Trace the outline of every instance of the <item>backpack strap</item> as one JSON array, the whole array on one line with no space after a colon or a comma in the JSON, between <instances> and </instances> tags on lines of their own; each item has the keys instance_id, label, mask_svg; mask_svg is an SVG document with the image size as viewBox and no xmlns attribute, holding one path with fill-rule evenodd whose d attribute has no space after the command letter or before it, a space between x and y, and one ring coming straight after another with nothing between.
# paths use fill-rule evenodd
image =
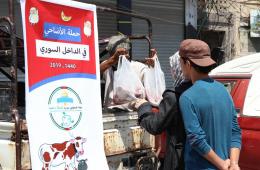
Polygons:
<instances>
[{"instance_id":1,"label":"backpack strap","mask_svg":"<svg viewBox=\"0 0 260 170\"><path fill-rule=\"evenodd\" d=\"M176 95L180 95L180 93L172 89L167 89L163 92L162 96L164 96L164 94L170 92L170 93L174 93Z\"/></svg>"}]
</instances>

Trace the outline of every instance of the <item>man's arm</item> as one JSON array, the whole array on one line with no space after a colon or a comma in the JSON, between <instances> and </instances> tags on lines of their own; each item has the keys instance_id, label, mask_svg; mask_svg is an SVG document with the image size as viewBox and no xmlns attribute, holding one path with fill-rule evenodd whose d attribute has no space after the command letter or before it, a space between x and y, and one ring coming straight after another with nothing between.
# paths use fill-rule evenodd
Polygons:
<instances>
[{"instance_id":1,"label":"man's arm","mask_svg":"<svg viewBox=\"0 0 260 170\"><path fill-rule=\"evenodd\" d=\"M233 109L232 118L232 134L231 143L230 156L231 166L232 170L238 170L240 169L238 164L240 152L241 144L241 130L238 124L237 119L237 113L234 106L233 101L232 104Z\"/></svg>"},{"instance_id":2,"label":"man's arm","mask_svg":"<svg viewBox=\"0 0 260 170\"><path fill-rule=\"evenodd\" d=\"M230 153L230 170L238 170L240 169L238 163L240 153L240 149L238 148L231 148Z\"/></svg>"},{"instance_id":3,"label":"man's arm","mask_svg":"<svg viewBox=\"0 0 260 170\"><path fill-rule=\"evenodd\" d=\"M100 73L103 74L105 70L111 67L112 65L117 63L120 55L128 55L127 51L125 50L127 49L122 48L118 48L115 53L106 60L100 64Z\"/></svg>"},{"instance_id":4,"label":"man's arm","mask_svg":"<svg viewBox=\"0 0 260 170\"><path fill-rule=\"evenodd\" d=\"M117 63L111 58L113 57L109 58L100 64L100 72L102 75L105 71L106 70L111 67L114 63Z\"/></svg>"},{"instance_id":5,"label":"man's arm","mask_svg":"<svg viewBox=\"0 0 260 170\"><path fill-rule=\"evenodd\" d=\"M211 149L208 153L203 155L203 157L216 166L218 169L223 170L228 170L230 166L230 161L229 159L225 160L222 159Z\"/></svg>"},{"instance_id":6,"label":"man's arm","mask_svg":"<svg viewBox=\"0 0 260 170\"><path fill-rule=\"evenodd\" d=\"M159 105L159 113L156 113L152 112L152 107L150 103L148 102L143 101L143 103L137 104L138 106L136 107L138 114L139 121L140 125L144 128L150 133L154 135L159 134L163 131L168 127L172 125L172 119L173 121L175 115L178 114L179 110L178 109L178 105L176 100L175 93L174 93L170 91L165 91L163 94L163 98Z\"/></svg>"}]
</instances>

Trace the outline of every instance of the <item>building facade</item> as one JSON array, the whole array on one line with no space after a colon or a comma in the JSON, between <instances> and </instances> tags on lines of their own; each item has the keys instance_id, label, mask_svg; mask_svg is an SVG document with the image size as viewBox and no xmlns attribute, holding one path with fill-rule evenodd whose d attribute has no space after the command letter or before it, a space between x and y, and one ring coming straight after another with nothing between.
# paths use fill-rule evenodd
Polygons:
<instances>
[{"instance_id":1,"label":"building facade","mask_svg":"<svg viewBox=\"0 0 260 170\"><path fill-rule=\"evenodd\" d=\"M219 64L237 57L243 56L251 53L255 53L260 51L260 38L250 36L250 11L255 9L259 9L260 4L259 1L254 2L250 1L240 0L232 0L228 1L222 0L198 0L198 38L203 40L207 42L210 46L215 55L215 59L217 60Z\"/></svg>"}]
</instances>

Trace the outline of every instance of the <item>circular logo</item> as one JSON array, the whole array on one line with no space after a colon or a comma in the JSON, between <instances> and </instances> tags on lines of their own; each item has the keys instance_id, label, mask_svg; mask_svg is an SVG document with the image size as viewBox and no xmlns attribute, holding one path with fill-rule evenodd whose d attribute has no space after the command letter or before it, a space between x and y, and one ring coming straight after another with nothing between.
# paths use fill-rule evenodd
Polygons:
<instances>
[{"instance_id":1,"label":"circular logo","mask_svg":"<svg viewBox=\"0 0 260 170\"><path fill-rule=\"evenodd\" d=\"M75 128L79 123L81 119L82 115L82 105L81 100L78 94L72 89L68 87L59 87L54 90L49 98L48 104L49 108L49 112L51 119L55 125L59 128L63 130L70 130Z\"/></svg>"}]
</instances>

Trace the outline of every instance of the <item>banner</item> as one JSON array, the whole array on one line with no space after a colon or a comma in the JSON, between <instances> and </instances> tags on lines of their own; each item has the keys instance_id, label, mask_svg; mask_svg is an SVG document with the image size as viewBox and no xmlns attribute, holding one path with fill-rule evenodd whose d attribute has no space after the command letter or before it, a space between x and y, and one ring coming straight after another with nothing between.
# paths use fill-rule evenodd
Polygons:
<instances>
[{"instance_id":1,"label":"banner","mask_svg":"<svg viewBox=\"0 0 260 170\"><path fill-rule=\"evenodd\" d=\"M100 81L98 41L96 14L96 6L84 3L66 0L21 0L21 6L23 21L25 55L26 85L26 117L29 135L32 169L37 170L66 170L74 169L104 170L108 169L104 151L100 85Z\"/></svg>"},{"instance_id":2,"label":"banner","mask_svg":"<svg viewBox=\"0 0 260 170\"><path fill-rule=\"evenodd\" d=\"M253 37L260 37L260 9L253 9L255 10L250 10L250 36Z\"/></svg>"}]
</instances>

